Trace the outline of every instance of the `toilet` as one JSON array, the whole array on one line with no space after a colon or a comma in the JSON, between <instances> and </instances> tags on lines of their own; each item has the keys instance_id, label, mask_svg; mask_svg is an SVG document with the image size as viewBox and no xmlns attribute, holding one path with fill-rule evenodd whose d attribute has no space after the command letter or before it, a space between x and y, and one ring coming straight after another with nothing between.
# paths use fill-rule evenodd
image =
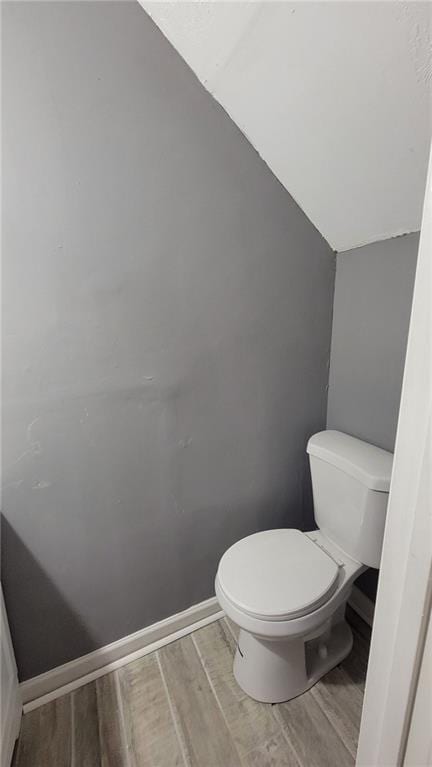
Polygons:
<instances>
[{"instance_id":1,"label":"toilet","mask_svg":"<svg viewBox=\"0 0 432 767\"><path fill-rule=\"evenodd\" d=\"M352 646L352 632L345 619L345 609L355 578L368 567L379 568L391 474L393 454L338 431L328 430L312 435L307 446L311 472L315 519L319 529L308 532L291 529L270 530L250 535L231 546L220 559L216 579L216 596L225 613L240 629L234 663L234 675L241 688L255 700L270 703L286 701L303 693L348 655Z\"/></svg>"}]
</instances>

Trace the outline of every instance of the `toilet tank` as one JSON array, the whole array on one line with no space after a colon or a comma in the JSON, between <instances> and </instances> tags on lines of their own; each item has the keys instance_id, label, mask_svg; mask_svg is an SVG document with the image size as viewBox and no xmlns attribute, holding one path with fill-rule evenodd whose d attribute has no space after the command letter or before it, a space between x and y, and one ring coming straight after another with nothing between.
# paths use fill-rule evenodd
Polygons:
<instances>
[{"instance_id":1,"label":"toilet tank","mask_svg":"<svg viewBox=\"0 0 432 767\"><path fill-rule=\"evenodd\" d=\"M378 568L380 563L382 545L392 467L393 454L356 438L338 431L328 430L316 434L310 438L307 447L310 463L316 524L325 535L352 558L365 565Z\"/></svg>"}]
</instances>

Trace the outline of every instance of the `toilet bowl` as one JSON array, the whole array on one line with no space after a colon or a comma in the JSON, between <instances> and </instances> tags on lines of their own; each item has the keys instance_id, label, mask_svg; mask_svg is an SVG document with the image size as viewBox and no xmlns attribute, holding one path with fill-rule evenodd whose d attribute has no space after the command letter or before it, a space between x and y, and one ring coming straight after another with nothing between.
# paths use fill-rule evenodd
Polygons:
<instances>
[{"instance_id":1,"label":"toilet bowl","mask_svg":"<svg viewBox=\"0 0 432 767\"><path fill-rule=\"evenodd\" d=\"M313 436L308 443L316 520L321 528L307 533L291 529L270 530L254 534L240 540L226 551L219 564L215 584L217 600L227 615L240 629L234 664L234 675L241 688L254 699L270 703L286 701L305 692L351 651L353 634L345 620L345 608L355 578L369 566L378 567L381 548L392 463L392 454L339 432L327 431Z\"/></svg>"},{"instance_id":2,"label":"toilet bowl","mask_svg":"<svg viewBox=\"0 0 432 767\"><path fill-rule=\"evenodd\" d=\"M234 675L241 687L255 700L272 703L285 701L306 691L325 673L343 660L353 647L351 631L343 616L354 579L366 568L346 555L333 544L319 531L308 533L284 529L259 533L243 539L228 550L227 557L221 560L216 579L216 595L224 612L240 629L234 665ZM250 572L250 578L239 583L235 573L236 565L242 573ZM294 550L297 554L290 558L289 552ZM287 556L283 558L284 544ZM254 556L259 565L253 564Z\"/></svg>"}]
</instances>

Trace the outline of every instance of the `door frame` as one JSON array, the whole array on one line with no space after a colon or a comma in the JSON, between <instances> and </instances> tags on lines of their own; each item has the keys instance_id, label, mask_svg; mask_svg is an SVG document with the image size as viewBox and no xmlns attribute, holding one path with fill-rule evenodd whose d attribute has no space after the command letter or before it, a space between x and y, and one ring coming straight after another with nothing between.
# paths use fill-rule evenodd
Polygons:
<instances>
[{"instance_id":1,"label":"door frame","mask_svg":"<svg viewBox=\"0 0 432 767\"><path fill-rule=\"evenodd\" d=\"M432 691L431 687L432 673L432 612L430 615L421 665L408 735L404 764L409 765L432 765L432 735L430 721L432 710Z\"/></svg>"},{"instance_id":2,"label":"door frame","mask_svg":"<svg viewBox=\"0 0 432 767\"><path fill-rule=\"evenodd\" d=\"M364 767L394 767L404 764L407 738L430 611L432 584L432 498L431 485L432 387L431 310L432 302L432 163L430 158L424 205L417 266L392 475L372 638L356 765Z\"/></svg>"},{"instance_id":3,"label":"door frame","mask_svg":"<svg viewBox=\"0 0 432 767\"><path fill-rule=\"evenodd\" d=\"M22 713L22 705L21 692L19 688L17 671L2 589L0 583L0 638L2 662L2 669L0 683L0 712L1 716L0 759L0 767L9 767L11 762L15 743L19 733Z\"/></svg>"}]
</instances>

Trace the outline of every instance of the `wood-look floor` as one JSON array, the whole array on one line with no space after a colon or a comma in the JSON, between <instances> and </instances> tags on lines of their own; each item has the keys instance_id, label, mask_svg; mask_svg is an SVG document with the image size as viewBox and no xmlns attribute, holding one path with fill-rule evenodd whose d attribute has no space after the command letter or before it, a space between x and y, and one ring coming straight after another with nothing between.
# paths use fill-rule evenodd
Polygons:
<instances>
[{"instance_id":1,"label":"wood-look floor","mask_svg":"<svg viewBox=\"0 0 432 767\"><path fill-rule=\"evenodd\" d=\"M305 694L287 703L275 705L260 704L247 697L237 685L232 674L232 661L235 648L235 628L225 618L25 715L14 761L14 767L341 767L354 764L361 712L369 643L369 628L351 612L355 646L349 657Z\"/></svg>"}]
</instances>

